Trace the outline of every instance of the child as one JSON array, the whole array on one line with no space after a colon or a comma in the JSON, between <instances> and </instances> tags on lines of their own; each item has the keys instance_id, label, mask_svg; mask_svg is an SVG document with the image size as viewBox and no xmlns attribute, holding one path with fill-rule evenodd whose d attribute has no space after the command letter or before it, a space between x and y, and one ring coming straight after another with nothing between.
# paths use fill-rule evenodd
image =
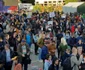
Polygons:
<instances>
[{"instance_id":1,"label":"child","mask_svg":"<svg viewBox=\"0 0 85 70\"><path fill-rule=\"evenodd\" d=\"M18 56L15 60L14 58L14 62L13 65L12 70L22 70L22 66L19 62L18 64ZM14 67L14 68L13 69L13 67Z\"/></svg>"}]
</instances>

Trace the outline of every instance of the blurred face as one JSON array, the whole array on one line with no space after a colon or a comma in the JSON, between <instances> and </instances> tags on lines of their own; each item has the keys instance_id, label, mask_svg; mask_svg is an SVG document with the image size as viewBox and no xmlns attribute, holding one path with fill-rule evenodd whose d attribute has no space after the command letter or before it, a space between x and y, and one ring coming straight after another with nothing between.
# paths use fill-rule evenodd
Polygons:
<instances>
[{"instance_id":1,"label":"blurred face","mask_svg":"<svg viewBox=\"0 0 85 70\"><path fill-rule=\"evenodd\" d=\"M9 39L9 35L7 35L6 39L8 40Z\"/></svg>"},{"instance_id":2,"label":"blurred face","mask_svg":"<svg viewBox=\"0 0 85 70\"><path fill-rule=\"evenodd\" d=\"M52 58L50 55L48 60L51 60Z\"/></svg>"},{"instance_id":3,"label":"blurred face","mask_svg":"<svg viewBox=\"0 0 85 70\"><path fill-rule=\"evenodd\" d=\"M55 62L55 65L58 65L59 63L59 61L57 59Z\"/></svg>"},{"instance_id":4,"label":"blurred face","mask_svg":"<svg viewBox=\"0 0 85 70\"><path fill-rule=\"evenodd\" d=\"M72 54L73 52L76 56L77 54L77 48L73 47L72 50Z\"/></svg>"},{"instance_id":5,"label":"blurred face","mask_svg":"<svg viewBox=\"0 0 85 70\"><path fill-rule=\"evenodd\" d=\"M25 45L25 42L20 43L23 45Z\"/></svg>"},{"instance_id":6,"label":"blurred face","mask_svg":"<svg viewBox=\"0 0 85 70\"><path fill-rule=\"evenodd\" d=\"M9 47L5 45L5 50L8 50L9 48Z\"/></svg>"},{"instance_id":7,"label":"blurred face","mask_svg":"<svg viewBox=\"0 0 85 70\"><path fill-rule=\"evenodd\" d=\"M78 54L81 55L82 53L82 47L79 47L78 50Z\"/></svg>"},{"instance_id":8,"label":"blurred face","mask_svg":"<svg viewBox=\"0 0 85 70\"><path fill-rule=\"evenodd\" d=\"M83 43L81 42L83 41L79 40L79 44Z\"/></svg>"}]
</instances>

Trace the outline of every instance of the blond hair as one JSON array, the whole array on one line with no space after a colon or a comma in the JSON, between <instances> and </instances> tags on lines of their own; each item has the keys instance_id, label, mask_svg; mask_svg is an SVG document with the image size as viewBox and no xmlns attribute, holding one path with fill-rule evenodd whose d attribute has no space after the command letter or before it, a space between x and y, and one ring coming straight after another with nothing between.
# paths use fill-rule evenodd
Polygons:
<instances>
[{"instance_id":1,"label":"blond hair","mask_svg":"<svg viewBox=\"0 0 85 70\"><path fill-rule=\"evenodd\" d=\"M62 39L61 37L61 42L63 45L67 45L66 39L63 37Z\"/></svg>"}]
</instances>

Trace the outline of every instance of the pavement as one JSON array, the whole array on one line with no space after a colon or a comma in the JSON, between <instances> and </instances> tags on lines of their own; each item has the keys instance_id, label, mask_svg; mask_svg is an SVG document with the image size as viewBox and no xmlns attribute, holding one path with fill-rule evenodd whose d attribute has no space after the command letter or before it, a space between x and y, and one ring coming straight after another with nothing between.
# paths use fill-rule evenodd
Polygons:
<instances>
[{"instance_id":1,"label":"pavement","mask_svg":"<svg viewBox=\"0 0 85 70\"><path fill-rule=\"evenodd\" d=\"M35 55L34 50L34 45L32 45L31 50L32 53L31 53L30 57L32 61L33 62L29 65L28 66L28 70L38 70L36 69L40 70L43 70L43 62L42 61L38 59L38 55Z\"/></svg>"}]
</instances>

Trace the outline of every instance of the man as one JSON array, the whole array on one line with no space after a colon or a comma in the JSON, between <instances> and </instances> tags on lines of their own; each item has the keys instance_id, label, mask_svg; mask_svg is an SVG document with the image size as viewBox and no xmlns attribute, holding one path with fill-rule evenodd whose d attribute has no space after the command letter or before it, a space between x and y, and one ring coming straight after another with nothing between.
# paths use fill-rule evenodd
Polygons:
<instances>
[{"instance_id":1,"label":"man","mask_svg":"<svg viewBox=\"0 0 85 70\"><path fill-rule=\"evenodd\" d=\"M9 44L7 44L3 47L5 48L2 53L4 55L5 61L5 70L11 70L13 61L12 60L12 59L14 56L13 50L12 52L10 48L9 49Z\"/></svg>"},{"instance_id":2,"label":"man","mask_svg":"<svg viewBox=\"0 0 85 70\"><path fill-rule=\"evenodd\" d=\"M78 52L77 47L74 46L72 49L72 53L71 62L71 67L73 67L73 69L71 70L79 70L79 68L78 68L82 61L83 57L84 56L80 55L79 56L77 59L77 54Z\"/></svg>"},{"instance_id":3,"label":"man","mask_svg":"<svg viewBox=\"0 0 85 70\"><path fill-rule=\"evenodd\" d=\"M28 66L27 62L25 61L26 59L27 54L29 57L30 55L30 51L28 45L27 45L25 40L22 40L20 44L19 44L17 48L17 52L19 56L19 62L22 63L22 67L24 64L24 70L27 70Z\"/></svg>"},{"instance_id":4,"label":"man","mask_svg":"<svg viewBox=\"0 0 85 70\"><path fill-rule=\"evenodd\" d=\"M43 61L43 63L45 59L47 54L49 54L48 48L50 44L49 39L50 38L46 38L44 41L44 46L42 47L41 58Z\"/></svg>"}]
</instances>

